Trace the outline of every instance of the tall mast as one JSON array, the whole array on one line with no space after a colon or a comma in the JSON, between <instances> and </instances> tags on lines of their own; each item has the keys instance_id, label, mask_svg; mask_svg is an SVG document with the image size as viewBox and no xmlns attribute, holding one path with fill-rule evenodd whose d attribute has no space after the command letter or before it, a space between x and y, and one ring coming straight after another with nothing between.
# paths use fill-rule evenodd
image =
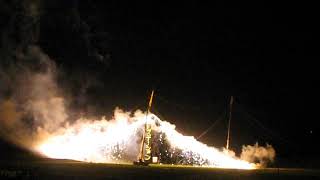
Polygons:
<instances>
[{"instance_id":1,"label":"tall mast","mask_svg":"<svg viewBox=\"0 0 320 180\"><path fill-rule=\"evenodd\" d=\"M150 141L151 137L151 132L148 132L146 137L146 131L151 131L151 127L149 127L149 125L147 121L148 115L150 112L150 111L152 104L154 94L154 90L152 90L152 92L150 96L148 105L146 115L146 120L143 133L141 145L140 150L139 156L139 160L142 161L146 158L143 157L145 156L143 152L144 152L144 151L143 147L144 149L145 139L146 139ZM149 149L146 149L146 151L151 151L151 147L149 143L151 142L147 142L147 145ZM151 159L149 158L150 159L145 159L147 160Z\"/></svg>"},{"instance_id":2,"label":"tall mast","mask_svg":"<svg viewBox=\"0 0 320 180\"><path fill-rule=\"evenodd\" d=\"M230 138L230 126L232 115L232 110L233 100L233 96L231 96L229 107L229 114L228 127L227 138L226 149L229 150Z\"/></svg>"},{"instance_id":3,"label":"tall mast","mask_svg":"<svg viewBox=\"0 0 320 180\"><path fill-rule=\"evenodd\" d=\"M150 111L152 104L154 94L154 90L153 89L149 99L148 109L147 110L147 114L151 112Z\"/></svg>"}]
</instances>

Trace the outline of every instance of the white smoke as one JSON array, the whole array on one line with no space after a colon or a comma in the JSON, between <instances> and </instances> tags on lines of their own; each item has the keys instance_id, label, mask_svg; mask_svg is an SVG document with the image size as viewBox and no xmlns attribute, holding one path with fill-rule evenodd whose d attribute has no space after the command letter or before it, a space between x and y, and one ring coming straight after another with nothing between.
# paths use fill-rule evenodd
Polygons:
<instances>
[{"instance_id":1,"label":"white smoke","mask_svg":"<svg viewBox=\"0 0 320 180\"><path fill-rule=\"evenodd\" d=\"M44 73L39 74L35 74L30 77L28 90L30 91L24 94L29 97L25 106L25 110L32 113L34 118L35 124L36 125L50 131L56 130L68 117L65 110L65 103L64 105L65 100L63 97L58 95L57 90L57 86L54 80L53 74L49 71Z\"/></svg>"},{"instance_id":2,"label":"white smoke","mask_svg":"<svg viewBox=\"0 0 320 180\"><path fill-rule=\"evenodd\" d=\"M41 0L23 0L7 3L5 3L9 9L7 14L8 20L1 34L1 43L0 56L1 60L0 67L0 135L16 144L28 147L35 137L37 128L44 129L48 131L52 130L67 118L64 109L64 99L60 96L58 88L56 84L56 70L54 62L36 45L39 35L39 25Z\"/></svg>"},{"instance_id":3,"label":"white smoke","mask_svg":"<svg viewBox=\"0 0 320 180\"><path fill-rule=\"evenodd\" d=\"M266 166L270 163L274 162L274 159L276 154L274 149L271 145L267 144L265 147L257 145L259 144L257 143L253 145L243 145L242 150L240 157L243 160L254 163L260 163L258 164L262 166Z\"/></svg>"},{"instance_id":4,"label":"white smoke","mask_svg":"<svg viewBox=\"0 0 320 180\"><path fill-rule=\"evenodd\" d=\"M22 62L14 67L9 72L2 71L2 74L7 74L9 81L3 81L12 95L8 98L0 99L0 120L1 128L5 137L20 145L26 146L30 145L31 140L39 135L35 132L38 130L52 132L59 128L68 117L65 108L65 99L63 98L56 82L56 68L54 63L36 46L29 46L27 51L20 55L21 58L28 60L34 63L31 66Z\"/></svg>"}]
</instances>

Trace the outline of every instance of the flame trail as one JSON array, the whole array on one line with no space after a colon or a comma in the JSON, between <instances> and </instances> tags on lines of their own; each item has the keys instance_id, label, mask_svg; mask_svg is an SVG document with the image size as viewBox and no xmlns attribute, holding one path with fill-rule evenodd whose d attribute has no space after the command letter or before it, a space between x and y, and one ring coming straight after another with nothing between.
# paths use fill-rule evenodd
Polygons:
<instances>
[{"instance_id":1,"label":"flame trail","mask_svg":"<svg viewBox=\"0 0 320 180\"><path fill-rule=\"evenodd\" d=\"M51 158L67 159L71 159L90 162L119 163L124 162L132 162L137 156L139 152L139 140L143 130L143 126L146 120L144 113L137 110L133 116L116 108L114 118L108 122L104 117L100 120L90 121L86 119L80 119L72 125L67 124L65 127L50 135L35 146L34 149ZM242 160L227 153L220 151L214 147L210 147L198 141L193 136L185 136L175 130L175 126L166 121L162 121L153 114L149 114L147 118L152 125L153 131L165 134L170 145L170 149L165 150L168 152L180 151L179 156L183 162L188 162L192 161L192 165L207 166L225 168L250 169L256 168L256 165Z\"/></svg>"}]
</instances>

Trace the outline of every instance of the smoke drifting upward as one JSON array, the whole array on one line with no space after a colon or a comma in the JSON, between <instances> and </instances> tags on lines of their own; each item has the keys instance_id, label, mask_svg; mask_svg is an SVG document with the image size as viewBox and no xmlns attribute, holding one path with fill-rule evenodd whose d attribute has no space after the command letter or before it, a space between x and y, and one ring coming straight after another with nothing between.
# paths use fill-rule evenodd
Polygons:
<instances>
[{"instance_id":1,"label":"smoke drifting upward","mask_svg":"<svg viewBox=\"0 0 320 180\"><path fill-rule=\"evenodd\" d=\"M1 93L0 117L1 121L1 130L6 137L21 145L29 145L33 138L37 138L37 131L45 131L50 132L56 129L66 120L67 116L65 111L64 100L61 95L55 79L56 77L56 69L54 64L37 46L29 46L24 54L20 54L20 57L25 60L28 59L27 64L23 61L16 61L16 64L11 64L11 67L7 68L1 67L1 82L5 87ZM25 139L25 137L30 137L31 134L31 138Z\"/></svg>"},{"instance_id":2,"label":"smoke drifting upward","mask_svg":"<svg viewBox=\"0 0 320 180\"><path fill-rule=\"evenodd\" d=\"M2 2L1 5L5 6L7 11L2 12L7 21L0 27L1 37L0 60L0 125L1 135L15 143L20 145L27 146L38 136L37 131L52 131L65 121L67 117L64 107L64 100L56 83L57 73L55 64L41 49L37 44L39 35L39 27L41 11L41 1L37 0L25 1L14 1Z\"/></svg>"},{"instance_id":3,"label":"smoke drifting upward","mask_svg":"<svg viewBox=\"0 0 320 180\"><path fill-rule=\"evenodd\" d=\"M56 82L57 74L55 63L45 54L37 44L39 31L40 7L40 1L34 0L32 1L21 1L4 3L8 10L5 14L8 17L5 26L1 27L0 72L0 125L1 135L15 143L26 147L30 145L38 135L36 131L46 131L50 132L59 126L67 117L64 108L64 100L58 87Z\"/></svg>"}]
</instances>

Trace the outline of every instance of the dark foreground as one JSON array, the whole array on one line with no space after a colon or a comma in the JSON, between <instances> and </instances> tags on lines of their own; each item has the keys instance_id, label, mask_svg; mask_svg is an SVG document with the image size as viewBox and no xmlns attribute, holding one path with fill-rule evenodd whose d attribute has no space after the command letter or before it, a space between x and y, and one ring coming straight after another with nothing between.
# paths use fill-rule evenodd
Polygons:
<instances>
[{"instance_id":1,"label":"dark foreground","mask_svg":"<svg viewBox=\"0 0 320 180\"><path fill-rule=\"evenodd\" d=\"M280 168L249 170L220 169L214 168L203 168L168 165L134 166L129 164L125 165L109 164L103 164L87 163L64 160L58 160L46 159L46 160L27 162L2 162L0 166L0 179L167 179L244 179L320 179L320 170L302 169L288 169Z\"/></svg>"}]
</instances>

